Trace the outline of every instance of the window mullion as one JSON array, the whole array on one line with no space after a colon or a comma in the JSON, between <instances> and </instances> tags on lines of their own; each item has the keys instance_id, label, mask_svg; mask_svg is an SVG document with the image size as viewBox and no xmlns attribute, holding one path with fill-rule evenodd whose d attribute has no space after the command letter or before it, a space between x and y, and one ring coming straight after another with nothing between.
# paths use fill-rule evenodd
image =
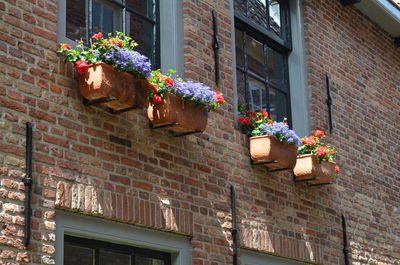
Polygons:
<instances>
[{"instance_id":1,"label":"window mullion","mask_svg":"<svg viewBox=\"0 0 400 265\"><path fill-rule=\"evenodd\" d=\"M95 247L95 256L94 265L100 265L99 249L99 247Z\"/></svg>"},{"instance_id":2,"label":"window mullion","mask_svg":"<svg viewBox=\"0 0 400 265\"><path fill-rule=\"evenodd\" d=\"M93 4L93 0L87 0L88 8L87 7L88 12L87 19L87 34L86 38L89 43L90 36L94 35L93 34L93 21L92 16Z\"/></svg>"},{"instance_id":3,"label":"window mullion","mask_svg":"<svg viewBox=\"0 0 400 265\"><path fill-rule=\"evenodd\" d=\"M269 77L268 60L268 47L265 43L263 46L264 60L264 73L265 77L264 82L265 80L266 97L267 105L266 103L268 113L270 113L270 108L269 91Z\"/></svg>"},{"instance_id":4,"label":"window mullion","mask_svg":"<svg viewBox=\"0 0 400 265\"><path fill-rule=\"evenodd\" d=\"M247 34L244 30L242 35L243 39L243 47L244 65L244 75L245 93L245 99L247 104L246 108L249 108L249 104L248 104L250 100L249 89L249 80L248 78L249 74L248 65L247 46ZM246 3L247 5L247 2Z\"/></svg>"},{"instance_id":5,"label":"window mullion","mask_svg":"<svg viewBox=\"0 0 400 265\"><path fill-rule=\"evenodd\" d=\"M266 10L267 24L267 28L269 32L271 29L271 23L270 14L269 10L270 12L269 6L270 8L270 0L265 0L266 2Z\"/></svg>"}]
</instances>

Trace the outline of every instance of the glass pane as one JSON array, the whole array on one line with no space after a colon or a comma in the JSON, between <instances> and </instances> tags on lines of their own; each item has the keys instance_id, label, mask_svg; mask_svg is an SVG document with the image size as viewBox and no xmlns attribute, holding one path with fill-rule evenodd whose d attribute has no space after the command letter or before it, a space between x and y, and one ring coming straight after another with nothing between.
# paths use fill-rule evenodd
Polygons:
<instances>
[{"instance_id":1,"label":"glass pane","mask_svg":"<svg viewBox=\"0 0 400 265\"><path fill-rule=\"evenodd\" d=\"M237 71L237 85L238 103L241 104L246 105L246 95L245 84L245 80L244 73L238 70Z\"/></svg>"},{"instance_id":2,"label":"glass pane","mask_svg":"<svg viewBox=\"0 0 400 265\"><path fill-rule=\"evenodd\" d=\"M67 0L66 5L66 37L67 37L75 41L81 39L85 42L87 42L86 13L86 6L85 1L79 0Z\"/></svg>"},{"instance_id":3,"label":"glass pane","mask_svg":"<svg viewBox=\"0 0 400 265\"><path fill-rule=\"evenodd\" d=\"M78 264L83 265L93 265L94 263L94 250L90 248L87 248L74 245L72 243L66 242L64 244L64 265L74 265Z\"/></svg>"},{"instance_id":4,"label":"glass pane","mask_svg":"<svg viewBox=\"0 0 400 265\"><path fill-rule=\"evenodd\" d=\"M127 0L126 3L127 7L132 10L145 16L151 19L154 19L155 9L154 1L152 0Z\"/></svg>"},{"instance_id":5,"label":"glass pane","mask_svg":"<svg viewBox=\"0 0 400 265\"><path fill-rule=\"evenodd\" d=\"M139 52L148 57L153 64L155 63L155 45L154 43L155 39L154 34L155 36L155 28L153 24L147 21L146 21L139 17L134 15L133 13L127 12L127 23L126 23L128 35L134 39L139 45L136 49Z\"/></svg>"},{"instance_id":6,"label":"glass pane","mask_svg":"<svg viewBox=\"0 0 400 265\"><path fill-rule=\"evenodd\" d=\"M247 0L235 0L234 3L235 12L236 11L241 12L245 14L246 12L246 4Z\"/></svg>"},{"instance_id":7,"label":"glass pane","mask_svg":"<svg viewBox=\"0 0 400 265\"><path fill-rule=\"evenodd\" d=\"M247 16L256 23L266 28L268 27L268 22L266 10L267 10L266 6L267 6L266 0L248 0L248 14Z\"/></svg>"},{"instance_id":8,"label":"glass pane","mask_svg":"<svg viewBox=\"0 0 400 265\"><path fill-rule=\"evenodd\" d=\"M114 34L115 31L121 31L120 22L120 9L115 6L109 4L99 0L93 1L93 8L92 12L93 12L92 18L93 28L93 33L101 32L106 35L110 33Z\"/></svg>"},{"instance_id":9,"label":"glass pane","mask_svg":"<svg viewBox=\"0 0 400 265\"><path fill-rule=\"evenodd\" d=\"M284 89L285 88L284 81L284 74L285 70L284 57L283 55L275 51L270 48L268 48L268 75L269 73L268 81L272 83L280 88Z\"/></svg>"},{"instance_id":10,"label":"glass pane","mask_svg":"<svg viewBox=\"0 0 400 265\"><path fill-rule=\"evenodd\" d=\"M247 36L247 42L248 62L248 69L252 72L257 74L262 77L264 77L264 72L265 74L264 67L264 61L263 44L254 39L254 38Z\"/></svg>"},{"instance_id":11,"label":"glass pane","mask_svg":"<svg viewBox=\"0 0 400 265\"><path fill-rule=\"evenodd\" d=\"M162 260L154 259L145 257L141 257L137 256L135 258L135 265L164 265L164 261Z\"/></svg>"},{"instance_id":12,"label":"glass pane","mask_svg":"<svg viewBox=\"0 0 400 265\"><path fill-rule=\"evenodd\" d=\"M273 119L277 121L281 121L288 116L287 113L287 99L285 94L270 87L269 92L269 101L270 113Z\"/></svg>"},{"instance_id":13,"label":"glass pane","mask_svg":"<svg viewBox=\"0 0 400 265\"><path fill-rule=\"evenodd\" d=\"M100 265L127 265L131 264L131 259L130 255L118 253L102 249L100 249L99 254L99 260Z\"/></svg>"},{"instance_id":14,"label":"glass pane","mask_svg":"<svg viewBox=\"0 0 400 265\"><path fill-rule=\"evenodd\" d=\"M248 103L248 108L253 111L266 110L267 106L267 101L265 84L251 77L249 77L249 88L247 101Z\"/></svg>"},{"instance_id":15,"label":"glass pane","mask_svg":"<svg viewBox=\"0 0 400 265\"><path fill-rule=\"evenodd\" d=\"M244 66L244 62L243 43L243 32L237 29L235 29L236 50L236 65L243 68Z\"/></svg>"},{"instance_id":16,"label":"glass pane","mask_svg":"<svg viewBox=\"0 0 400 265\"><path fill-rule=\"evenodd\" d=\"M270 0L269 6L270 24L271 31L278 35L279 37L281 34L281 20L280 7L280 3L276 0Z\"/></svg>"}]
</instances>

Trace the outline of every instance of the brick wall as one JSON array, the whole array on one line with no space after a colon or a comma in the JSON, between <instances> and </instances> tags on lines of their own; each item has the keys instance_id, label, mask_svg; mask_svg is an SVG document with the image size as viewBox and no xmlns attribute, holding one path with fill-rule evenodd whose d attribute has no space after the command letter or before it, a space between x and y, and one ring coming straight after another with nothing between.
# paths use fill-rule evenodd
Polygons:
<instances>
[{"instance_id":1,"label":"brick wall","mask_svg":"<svg viewBox=\"0 0 400 265\"><path fill-rule=\"evenodd\" d=\"M55 209L62 209L156 229L192 236L192 264L199 265L231 264L230 208L229 185L236 186L240 246L287 257L325 264L343 264L340 213L347 215L351 257L354 264L400 264L399 156L400 146L396 137L399 133L400 77L400 50L394 47L393 39L352 7L343 8L338 1L302 0L303 5L310 100L311 129L327 127L325 72L331 76L332 84L334 131L327 139L340 150L338 161L343 171L335 185L316 187L293 183L290 173L269 173L261 166L251 166L248 155L247 139L232 127L234 123L230 1L183 1L185 77L214 85L212 41L211 9L218 11L221 52L221 84L218 88L228 101L222 110L210 114L207 130L199 135L173 138L167 132L150 130L143 110L114 116L100 108L83 106L72 71L55 53L57 4L51 0L0 0L0 197L0 264L54 264L55 238ZM28 249L22 249L23 225L25 129L24 125L28 120L34 124L32 240ZM131 141L132 147L111 142L110 135Z\"/></svg>"}]
</instances>

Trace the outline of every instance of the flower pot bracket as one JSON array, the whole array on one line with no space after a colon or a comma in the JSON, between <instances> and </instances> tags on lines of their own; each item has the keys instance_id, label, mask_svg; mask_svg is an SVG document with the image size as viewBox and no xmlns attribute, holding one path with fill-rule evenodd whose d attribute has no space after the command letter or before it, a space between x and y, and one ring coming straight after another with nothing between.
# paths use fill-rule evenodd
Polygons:
<instances>
[{"instance_id":1,"label":"flower pot bracket","mask_svg":"<svg viewBox=\"0 0 400 265\"><path fill-rule=\"evenodd\" d=\"M329 182L325 183L311 184L309 182L308 186L310 187L315 186L319 186L333 184L333 182Z\"/></svg>"},{"instance_id":2,"label":"flower pot bracket","mask_svg":"<svg viewBox=\"0 0 400 265\"><path fill-rule=\"evenodd\" d=\"M313 178L304 179L296 180L296 176L293 174L292 173L293 181L293 182L297 183L300 182L304 182L316 180L320 180L321 179L317 177ZM316 184L308 183L309 188L310 187L315 186L319 186L333 184L333 182L329 182L325 183L320 183Z\"/></svg>"},{"instance_id":3,"label":"flower pot bracket","mask_svg":"<svg viewBox=\"0 0 400 265\"><path fill-rule=\"evenodd\" d=\"M269 161L259 162L255 162L252 160L251 159L251 164L254 165L264 165L278 163L278 161ZM272 169L268 169L267 167L267 171L270 172L276 172L281 171L292 170L292 168L284 168Z\"/></svg>"},{"instance_id":4,"label":"flower pot bracket","mask_svg":"<svg viewBox=\"0 0 400 265\"><path fill-rule=\"evenodd\" d=\"M103 103L112 102L112 101L116 101L117 99L113 97L105 97L107 98L102 98L91 101L90 101L85 98L82 99L85 106L97 106ZM139 107L131 106L133 107L123 108L125 109L116 110L109 108L109 112L112 114L119 114L136 109Z\"/></svg>"},{"instance_id":5,"label":"flower pot bracket","mask_svg":"<svg viewBox=\"0 0 400 265\"><path fill-rule=\"evenodd\" d=\"M175 126L179 126L180 124L178 122L167 124L162 125L158 126L154 126L149 120L149 128L152 129L160 129L167 128ZM204 131L202 130L198 130L194 131L182 133L179 133L172 131L172 136L175 137L179 137L194 134L199 133Z\"/></svg>"}]
</instances>

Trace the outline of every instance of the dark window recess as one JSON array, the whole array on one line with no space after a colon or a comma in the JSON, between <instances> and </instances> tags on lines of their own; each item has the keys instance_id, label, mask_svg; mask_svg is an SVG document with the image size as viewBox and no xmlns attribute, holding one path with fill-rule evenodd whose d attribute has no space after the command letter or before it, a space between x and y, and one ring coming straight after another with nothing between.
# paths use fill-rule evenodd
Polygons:
<instances>
[{"instance_id":1,"label":"dark window recess","mask_svg":"<svg viewBox=\"0 0 400 265\"><path fill-rule=\"evenodd\" d=\"M291 123L290 110L290 100L288 76L288 64L287 59L291 49L290 35L288 18L289 10L288 1L268 0L235 0L235 21L236 63L238 103L246 105L248 109L255 111L265 110L269 112L273 119L280 121L286 117Z\"/></svg>"},{"instance_id":2,"label":"dark window recess","mask_svg":"<svg viewBox=\"0 0 400 265\"><path fill-rule=\"evenodd\" d=\"M79 0L67 0L66 5L66 37L72 40L76 40L81 39L88 43L90 36L101 31L105 36L110 33L117 31L123 32L130 36L139 44L137 50L148 57L155 69L160 66L159 29L159 0L89 0L85 1Z\"/></svg>"},{"instance_id":3,"label":"dark window recess","mask_svg":"<svg viewBox=\"0 0 400 265\"><path fill-rule=\"evenodd\" d=\"M170 253L163 252L147 249L134 247L127 245L116 244L108 242L89 239L65 235L64 238L64 265L74 265L78 264L83 265L171 265L171 257Z\"/></svg>"}]
</instances>

